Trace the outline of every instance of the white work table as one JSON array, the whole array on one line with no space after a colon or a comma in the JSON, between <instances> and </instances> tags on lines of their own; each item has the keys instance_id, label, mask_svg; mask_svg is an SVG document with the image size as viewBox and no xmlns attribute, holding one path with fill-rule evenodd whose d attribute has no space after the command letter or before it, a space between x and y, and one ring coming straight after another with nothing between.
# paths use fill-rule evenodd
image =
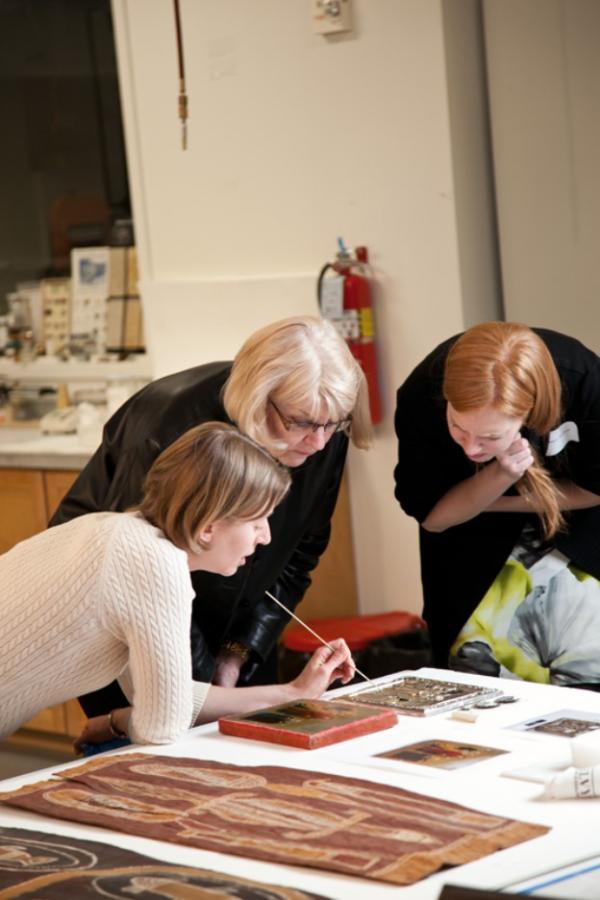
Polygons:
<instances>
[{"instance_id":1,"label":"white work table","mask_svg":"<svg viewBox=\"0 0 600 900\"><path fill-rule=\"evenodd\" d=\"M199 758L246 765L278 765L365 779L444 799L485 812L549 826L549 833L457 868L446 870L405 888L313 869L281 865L129 836L122 833L38 815L0 805L0 826L21 828L117 845L167 862L202 867L260 881L296 887L341 900L386 900L437 900L444 883L500 889L551 870L600 855L600 800L540 800L542 785L502 776L502 772L530 765L567 765L570 759L570 742L567 738L532 732L520 732L504 727L554 710L573 709L600 714L600 695L592 692L462 675L431 669L420 669L418 675L487 684L519 697L519 702L479 711L475 723L452 720L450 712L426 717L401 716L396 727L317 750L309 751L220 735L215 723L190 730L176 745L133 748L115 752L144 752L175 757ZM426 767L372 758L374 754L421 740L434 738L450 739L506 749L508 753L452 771L431 770ZM0 782L0 792L49 778L51 773L81 764L76 762ZM344 690L329 695L339 696Z\"/></svg>"}]
</instances>

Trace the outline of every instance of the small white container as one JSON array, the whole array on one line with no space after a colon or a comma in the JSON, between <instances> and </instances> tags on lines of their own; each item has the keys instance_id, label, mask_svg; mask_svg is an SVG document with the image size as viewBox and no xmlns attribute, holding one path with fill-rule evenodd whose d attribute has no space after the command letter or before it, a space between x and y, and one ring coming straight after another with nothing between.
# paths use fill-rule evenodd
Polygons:
<instances>
[{"instance_id":1,"label":"small white container","mask_svg":"<svg viewBox=\"0 0 600 900\"><path fill-rule=\"evenodd\" d=\"M78 418L77 431L77 435L80 442L86 449L95 449L101 441L103 424L102 417L97 407L85 402L81 402L77 407Z\"/></svg>"},{"instance_id":2,"label":"small white container","mask_svg":"<svg viewBox=\"0 0 600 900\"><path fill-rule=\"evenodd\" d=\"M600 764L600 729L579 735L571 740L572 763L575 768L584 768L594 766Z\"/></svg>"},{"instance_id":3,"label":"small white container","mask_svg":"<svg viewBox=\"0 0 600 900\"><path fill-rule=\"evenodd\" d=\"M134 392L134 388L130 381L123 381L109 384L106 391L107 409L108 417L112 416L129 398Z\"/></svg>"}]
</instances>

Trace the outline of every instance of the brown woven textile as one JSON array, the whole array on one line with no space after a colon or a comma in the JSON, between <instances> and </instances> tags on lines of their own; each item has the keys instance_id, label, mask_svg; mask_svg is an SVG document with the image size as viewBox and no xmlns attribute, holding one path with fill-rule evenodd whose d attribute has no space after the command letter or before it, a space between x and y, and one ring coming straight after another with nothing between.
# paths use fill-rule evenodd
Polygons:
<instances>
[{"instance_id":1,"label":"brown woven textile","mask_svg":"<svg viewBox=\"0 0 600 900\"><path fill-rule=\"evenodd\" d=\"M102 826L145 837L274 862L307 866L404 885L411 884L445 866L456 866L548 832L549 828L482 813L434 798L362 780L281 767L246 767L188 758L165 757L136 753L95 760L61 774L61 780L42 782L0 795L1 802L47 815Z\"/></svg>"},{"instance_id":2,"label":"brown woven textile","mask_svg":"<svg viewBox=\"0 0 600 900\"><path fill-rule=\"evenodd\" d=\"M0 899L31 898L37 900L54 900L98 898L132 898L198 900L222 898L246 900L327 900L322 896L297 889L270 885L198 868L169 864L109 845L20 829L0 828Z\"/></svg>"}]
</instances>

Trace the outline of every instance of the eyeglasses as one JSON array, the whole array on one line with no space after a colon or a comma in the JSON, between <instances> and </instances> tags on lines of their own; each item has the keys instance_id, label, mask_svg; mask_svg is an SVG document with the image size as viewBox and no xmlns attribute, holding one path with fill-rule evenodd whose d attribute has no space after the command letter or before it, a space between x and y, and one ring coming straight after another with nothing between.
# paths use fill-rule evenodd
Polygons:
<instances>
[{"instance_id":1,"label":"eyeglasses","mask_svg":"<svg viewBox=\"0 0 600 900\"><path fill-rule=\"evenodd\" d=\"M338 432L349 432L352 422L351 417L337 422L332 422L320 423L304 420L300 420L290 417L284 415L273 401L269 400L277 414L285 430L296 433L316 433L321 427L326 435L331 435Z\"/></svg>"}]
</instances>

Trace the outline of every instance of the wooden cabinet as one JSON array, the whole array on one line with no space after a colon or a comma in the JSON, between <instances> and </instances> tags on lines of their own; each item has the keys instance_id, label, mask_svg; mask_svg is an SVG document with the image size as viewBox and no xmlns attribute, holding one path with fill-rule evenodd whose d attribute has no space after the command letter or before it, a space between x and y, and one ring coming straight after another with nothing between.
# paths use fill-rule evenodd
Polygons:
<instances>
[{"instance_id":1,"label":"wooden cabinet","mask_svg":"<svg viewBox=\"0 0 600 900\"><path fill-rule=\"evenodd\" d=\"M21 730L41 732L72 738L78 737L87 719L77 700L73 699L44 710L23 725Z\"/></svg>"},{"instance_id":2,"label":"wooden cabinet","mask_svg":"<svg viewBox=\"0 0 600 900\"><path fill-rule=\"evenodd\" d=\"M17 543L44 529L47 523L46 500L43 472L21 469L0 469L0 553L4 553Z\"/></svg>"},{"instance_id":3,"label":"wooden cabinet","mask_svg":"<svg viewBox=\"0 0 600 900\"><path fill-rule=\"evenodd\" d=\"M4 553L17 543L43 530L63 497L80 473L69 470L45 471L22 469L0 469L0 553ZM75 699L44 710L23 726L22 732L36 732L65 738L78 736L86 717Z\"/></svg>"},{"instance_id":4,"label":"wooden cabinet","mask_svg":"<svg viewBox=\"0 0 600 900\"><path fill-rule=\"evenodd\" d=\"M66 470L43 471L45 497L46 513L48 521L52 517L63 498L69 490L80 473L76 471Z\"/></svg>"}]
</instances>

